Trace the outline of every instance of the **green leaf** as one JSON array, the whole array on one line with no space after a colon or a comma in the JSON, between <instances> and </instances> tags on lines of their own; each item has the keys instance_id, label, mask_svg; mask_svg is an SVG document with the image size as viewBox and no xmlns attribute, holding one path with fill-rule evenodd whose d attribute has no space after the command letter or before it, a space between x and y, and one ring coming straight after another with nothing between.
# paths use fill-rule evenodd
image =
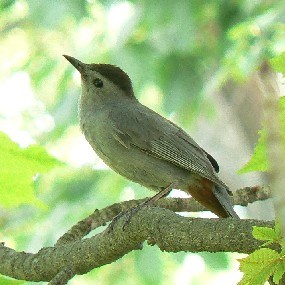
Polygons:
<instances>
[{"instance_id":1,"label":"green leaf","mask_svg":"<svg viewBox=\"0 0 285 285\"><path fill-rule=\"evenodd\" d=\"M271 59L270 62L271 65L276 72L283 72L281 73L285 74L285 52L284 52L278 56Z\"/></svg>"},{"instance_id":2,"label":"green leaf","mask_svg":"<svg viewBox=\"0 0 285 285\"><path fill-rule=\"evenodd\" d=\"M268 171L269 167L268 163L266 145L266 134L264 129L262 129L259 133L259 137L257 145L255 146L254 153L251 158L250 161L245 164L242 168L238 170L238 173L241 174L254 171L259 171L264 172ZM280 106L281 124L281 134L283 138L283 143L285 148L285 98L284 96L280 98L279 102Z\"/></svg>"},{"instance_id":3,"label":"green leaf","mask_svg":"<svg viewBox=\"0 0 285 285\"><path fill-rule=\"evenodd\" d=\"M257 145L255 146L254 153L249 161L242 168L238 170L238 174L241 174L249 172L257 171L266 172L268 169L268 162L266 154L266 147L265 138L266 138L264 130L261 130L259 133L260 137L259 137Z\"/></svg>"},{"instance_id":4,"label":"green leaf","mask_svg":"<svg viewBox=\"0 0 285 285\"><path fill-rule=\"evenodd\" d=\"M282 256L277 252L271 249L267 248L262 248L255 251L246 258L240 260L240 269L244 274L243 279L237 284L242 285L262 285L268 280L270 276L274 275L276 272L276 279L278 279L280 275L281 268L280 264L283 263Z\"/></svg>"},{"instance_id":5,"label":"green leaf","mask_svg":"<svg viewBox=\"0 0 285 285\"><path fill-rule=\"evenodd\" d=\"M273 275L273 281L275 284L279 284L279 282L284 274L285 271L284 262L285 261L278 263L276 267L276 269Z\"/></svg>"},{"instance_id":6,"label":"green leaf","mask_svg":"<svg viewBox=\"0 0 285 285\"><path fill-rule=\"evenodd\" d=\"M27 148L21 148L5 134L0 132L0 183L1 187L0 204L5 207L15 207L21 204L33 204L37 206L43 206L42 202L36 198L34 191L34 186L33 179L36 174L47 172L53 168L62 164L60 161L49 155L43 147L37 145L33 145Z\"/></svg>"},{"instance_id":7,"label":"green leaf","mask_svg":"<svg viewBox=\"0 0 285 285\"><path fill-rule=\"evenodd\" d=\"M280 239L282 238L282 234L281 227L280 223L278 219L275 220L275 225L274 229L276 234L279 238Z\"/></svg>"},{"instance_id":8,"label":"green leaf","mask_svg":"<svg viewBox=\"0 0 285 285\"><path fill-rule=\"evenodd\" d=\"M273 241L271 242L278 240L279 238L278 234L276 232L273 228L263 227L253 226L253 231L252 233L255 239L265 241Z\"/></svg>"},{"instance_id":9,"label":"green leaf","mask_svg":"<svg viewBox=\"0 0 285 285\"><path fill-rule=\"evenodd\" d=\"M282 240L281 229L280 230L280 225L276 220L275 227L273 228L263 227L253 226L253 232L252 232L255 239L263 241L267 241L266 243L262 244L263 248L265 246L267 246L272 243L278 243L280 244Z\"/></svg>"}]
</instances>

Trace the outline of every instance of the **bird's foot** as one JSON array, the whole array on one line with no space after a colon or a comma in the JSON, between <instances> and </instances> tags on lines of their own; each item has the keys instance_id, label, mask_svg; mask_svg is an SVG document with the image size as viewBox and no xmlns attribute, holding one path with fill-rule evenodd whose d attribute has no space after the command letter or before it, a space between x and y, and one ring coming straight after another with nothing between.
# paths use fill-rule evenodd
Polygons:
<instances>
[{"instance_id":1,"label":"bird's foot","mask_svg":"<svg viewBox=\"0 0 285 285\"><path fill-rule=\"evenodd\" d=\"M119 214L115 216L109 225L107 231L109 232L113 230L115 225L118 221L118 220L124 216L125 216L125 221L124 221L122 229L125 230L127 226L128 226L130 222L132 217L141 209L146 206L145 203L146 202L144 202L140 204L127 210L128 211L123 211L119 213Z\"/></svg>"},{"instance_id":2,"label":"bird's foot","mask_svg":"<svg viewBox=\"0 0 285 285\"><path fill-rule=\"evenodd\" d=\"M123 225L122 229L125 230L129 224L131 220L132 217L139 211L145 207L150 205L162 198L166 196L170 193L170 191L176 187L176 182L170 184L170 185L163 189L155 195L151 197L145 201L138 205L130 209L125 212L121 212L116 216L113 219L108 228L108 231L112 231L114 227L114 226L121 217L125 215L126 217L126 219Z\"/></svg>"},{"instance_id":3,"label":"bird's foot","mask_svg":"<svg viewBox=\"0 0 285 285\"><path fill-rule=\"evenodd\" d=\"M115 225L120 218L123 217L126 212L123 211L121 212L114 217L108 227L107 232L109 232L113 231Z\"/></svg>"}]
</instances>

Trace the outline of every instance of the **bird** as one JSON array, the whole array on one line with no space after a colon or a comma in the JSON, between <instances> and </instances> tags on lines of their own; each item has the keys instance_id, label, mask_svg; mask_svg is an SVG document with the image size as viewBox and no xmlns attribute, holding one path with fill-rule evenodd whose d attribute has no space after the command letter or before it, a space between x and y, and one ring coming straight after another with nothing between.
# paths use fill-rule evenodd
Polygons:
<instances>
[{"instance_id":1,"label":"bird","mask_svg":"<svg viewBox=\"0 0 285 285\"><path fill-rule=\"evenodd\" d=\"M230 198L231 192L228 187L218 176L219 166L215 159L195 142L185 131L174 123L139 102L135 96L130 77L119 67L109 64L86 64L75 58L67 55L62 55L80 72L82 90L79 102L79 119L81 129L86 139L99 157L114 171L128 179L159 193L164 190L174 187L189 194L202 205L221 218L239 218L233 208Z\"/></svg>"}]
</instances>

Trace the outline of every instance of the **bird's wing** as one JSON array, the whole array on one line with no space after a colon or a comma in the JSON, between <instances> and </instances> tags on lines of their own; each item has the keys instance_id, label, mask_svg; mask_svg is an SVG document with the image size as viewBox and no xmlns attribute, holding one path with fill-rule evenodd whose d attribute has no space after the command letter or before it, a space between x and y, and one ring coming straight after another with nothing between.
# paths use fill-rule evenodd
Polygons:
<instances>
[{"instance_id":1,"label":"bird's wing","mask_svg":"<svg viewBox=\"0 0 285 285\"><path fill-rule=\"evenodd\" d=\"M189 135L176 125L153 111L142 105L135 105L127 110L122 108L116 108L111 111L109 115L110 120L113 126L113 136L123 145L127 148L136 147L152 156L168 161L180 167L200 175L221 186L228 188L215 174L215 170L218 171L218 165L214 158L201 148Z\"/></svg>"}]
</instances>

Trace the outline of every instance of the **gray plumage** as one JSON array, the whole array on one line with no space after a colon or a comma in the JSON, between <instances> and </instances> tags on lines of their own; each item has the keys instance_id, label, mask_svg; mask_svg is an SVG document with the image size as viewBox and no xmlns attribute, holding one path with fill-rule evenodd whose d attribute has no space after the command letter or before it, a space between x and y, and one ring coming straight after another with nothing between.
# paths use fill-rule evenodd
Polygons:
<instances>
[{"instance_id":1,"label":"gray plumage","mask_svg":"<svg viewBox=\"0 0 285 285\"><path fill-rule=\"evenodd\" d=\"M188 134L175 124L138 102L134 95L130 78L119 68L111 65L101 64L85 64L69 56L64 56L81 72L82 84L82 92L79 111L81 128L86 138L99 157L113 170L129 179L154 190L158 191L174 183L182 190L187 192L215 213L223 217L229 216L238 217L231 206L228 187L219 179L216 173L219 169L218 165L214 158L199 146Z\"/></svg>"}]
</instances>

